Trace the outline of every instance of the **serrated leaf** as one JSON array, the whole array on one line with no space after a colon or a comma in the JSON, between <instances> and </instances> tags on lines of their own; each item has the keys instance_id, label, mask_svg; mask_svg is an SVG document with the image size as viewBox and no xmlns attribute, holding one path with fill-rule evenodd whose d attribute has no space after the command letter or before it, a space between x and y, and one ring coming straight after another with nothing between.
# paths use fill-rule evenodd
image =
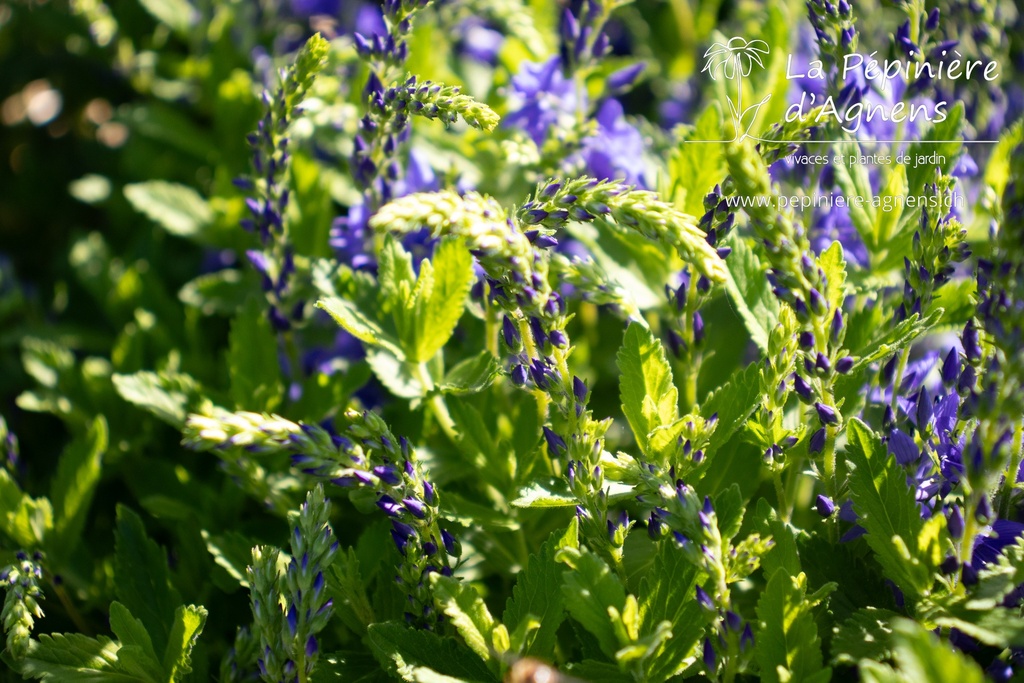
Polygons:
<instances>
[{"instance_id":1,"label":"serrated leaf","mask_svg":"<svg viewBox=\"0 0 1024 683\"><path fill-rule=\"evenodd\" d=\"M414 361L424 361L430 359L447 343L464 311L466 300L473 280L472 257L460 238L446 238L437 246L432 260L422 262L420 268L420 278L425 278L429 272L433 275L432 285L416 303L418 309Z\"/></svg>"},{"instance_id":2,"label":"serrated leaf","mask_svg":"<svg viewBox=\"0 0 1024 683\"><path fill-rule=\"evenodd\" d=\"M152 640L155 652L163 652L166 648L175 612L181 602L180 596L172 584L164 551L147 536L142 521L136 513L119 504L116 516L114 569L114 586L117 597L144 625Z\"/></svg>"},{"instance_id":3,"label":"serrated leaf","mask_svg":"<svg viewBox=\"0 0 1024 683\"><path fill-rule=\"evenodd\" d=\"M150 637L141 621L135 619L125 606L115 600L110 607L110 627L121 646L117 652L117 668L127 673L131 673L140 679L156 683L161 683L165 678L163 670L156 656Z\"/></svg>"},{"instance_id":4,"label":"serrated leaf","mask_svg":"<svg viewBox=\"0 0 1024 683\"><path fill-rule=\"evenodd\" d=\"M473 586L453 578L434 573L431 577L434 596L437 607L449 618L449 622L454 626L471 650L485 661L491 661L492 657L491 647L492 633L496 624L479 594Z\"/></svg>"},{"instance_id":5,"label":"serrated leaf","mask_svg":"<svg viewBox=\"0 0 1024 683\"><path fill-rule=\"evenodd\" d=\"M717 449L726 444L760 404L759 362L736 370L725 383L718 387L705 401L701 406L701 413L706 419L714 414L718 414L718 424L710 439L708 453L713 454Z\"/></svg>"},{"instance_id":6,"label":"serrated leaf","mask_svg":"<svg viewBox=\"0 0 1024 683\"><path fill-rule=\"evenodd\" d=\"M178 429L183 426L191 407L197 404L200 399L202 389L191 376L178 373L156 373L148 371L141 371L130 375L114 374L111 381L121 398L143 409Z\"/></svg>"},{"instance_id":7,"label":"serrated leaf","mask_svg":"<svg viewBox=\"0 0 1024 683\"><path fill-rule=\"evenodd\" d=\"M902 164L897 164L891 171L885 185L879 196L881 204L876 211L872 235L872 241L867 244L872 251L877 251L878 245L886 245L899 224L903 211L907 189L907 182L906 167ZM884 209L889 206L889 210Z\"/></svg>"},{"instance_id":8,"label":"serrated leaf","mask_svg":"<svg viewBox=\"0 0 1024 683\"><path fill-rule=\"evenodd\" d=\"M760 625L755 640L755 656L761 668L761 679L770 683L783 683L787 681L827 680L831 670L825 668L816 624L811 609L829 592L835 588L835 584L830 584L812 596L806 596L806 576L802 573L794 577L783 568L779 568L769 581L757 605L757 615Z\"/></svg>"},{"instance_id":9,"label":"serrated leaf","mask_svg":"<svg viewBox=\"0 0 1024 683\"><path fill-rule=\"evenodd\" d=\"M181 605L175 612L166 650L163 657L163 667L172 682L182 681L192 670L191 653L205 625L207 617L207 611L203 606L189 605Z\"/></svg>"},{"instance_id":10,"label":"serrated leaf","mask_svg":"<svg viewBox=\"0 0 1024 683\"><path fill-rule=\"evenodd\" d=\"M832 307L841 307L846 294L846 262L844 257L842 243L836 240L818 257L818 264L824 272L827 285L826 291L822 293L828 301Z\"/></svg>"},{"instance_id":11,"label":"serrated leaf","mask_svg":"<svg viewBox=\"0 0 1024 683\"><path fill-rule=\"evenodd\" d=\"M118 673L115 669L119 644L103 636L94 639L77 633L66 634L40 635L38 640L31 640L27 655L17 663L18 670L23 676L58 683L139 683L139 678L130 674Z\"/></svg>"},{"instance_id":12,"label":"serrated leaf","mask_svg":"<svg viewBox=\"0 0 1024 683\"><path fill-rule=\"evenodd\" d=\"M404 359L404 354L398 341L394 336L386 332L376 318L360 309L355 303L339 297L327 297L318 301L316 305L327 312L339 325L359 340L371 345L379 346L387 350L397 357Z\"/></svg>"},{"instance_id":13,"label":"serrated leaf","mask_svg":"<svg viewBox=\"0 0 1024 683\"><path fill-rule=\"evenodd\" d=\"M368 646L380 663L391 674L407 681L415 681L415 668L425 667L447 676L452 676L467 681L490 683L496 682L497 678L476 654L451 638L443 638L429 631L412 629L395 622L384 622L371 625L368 629Z\"/></svg>"},{"instance_id":14,"label":"serrated leaf","mask_svg":"<svg viewBox=\"0 0 1024 683\"><path fill-rule=\"evenodd\" d=\"M624 610L626 603L626 592L618 577L613 573L605 561L595 554L584 549L564 548L556 554L556 560L567 564L572 568L563 572L562 586L564 603L567 610L578 623L596 638L604 654L613 660L620 647L619 639L609 613L609 608L614 608L620 615Z\"/></svg>"},{"instance_id":15,"label":"serrated leaf","mask_svg":"<svg viewBox=\"0 0 1024 683\"><path fill-rule=\"evenodd\" d=\"M268 321L266 312L258 302L252 300L238 313L232 322L229 340L228 363L231 382L231 394L237 408L271 412L278 405L282 391L282 380L277 341Z\"/></svg>"},{"instance_id":16,"label":"serrated leaf","mask_svg":"<svg viewBox=\"0 0 1024 683\"><path fill-rule=\"evenodd\" d=\"M124 190L125 196L135 209L173 235L195 239L200 238L203 232L213 223L214 215L206 200L189 186L157 180L125 185ZM146 0L155 4L162 4L171 0Z\"/></svg>"},{"instance_id":17,"label":"serrated leaf","mask_svg":"<svg viewBox=\"0 0 1024 683\"><path fill-rule=\"evenodd\" d=\"M659 543L653 566L641 582L639 593L642 597L639 603L640 633L654 633L662 622L669 622L671 629L671 638L663 643L644 663L645 679L656 683L667 680L677 672L704 632L706 620L694 596L694 591L698 574L696 566L671 542Z\"/></svg>"},{"instance_id":18,"label":"serrated leaf","mask_svg":"<svg viewBox=\"0 0 1024 683\"><path fill-rule=\"evenodd\" d=\"M870 607L858 610L848 619L836 627L831 646L832 661L837 664L855 664L864 659L882 661L891 657L891 637L893 620L899 617L897 613L883 609Z\"/></svg>"},{"instance_id":19,"label":"serrated leaf","mask_svg":"<svg viewBox=\"0 0 1024 683\"><path fill-rule=\"evenodd\" d=\"M458 363L447 372L439 388L444 394L463 395L479 393L491 385L501 375L501 369L493 355L485 350Z\"/></svg>"},{"instance_id":20,"label":"serrated leaf","mask_svg":"<svg viewBox=\"0 0 1024 683\"><path fill-rule=\"evenodd\" d=\"M54 524L53 535L48 541L50 552L67 558L76 547L87 519L89 509L102 469L102 459L108 445L108 431L106 419L100 414L94 420L87 433L73 441L61 455L56 474L51 485L51 499L54 512Z\"/></svg>"},{"instance_id":21,"label":"serrated leaf","mask_svg":"<svg viewBox=\"0 0 1024 683\"><path fill-rule=\"evenodd\" d=\"M413 375L409 364L402 361L387 349L381 348L367 349L366 361L373 373L391 394L399 398L416 399L424 397L427 392L421 381Z\"/></svg>"},{"instance_id":22,"label":"serrated leaf","mask_svg":"<svg viewBox=\"0 0 1024 683\"><path fill-rule=\"evenodd\" d=\"M894 657L900 671L908 681L928 681L932 683L980 683L986 679L979 665L943 642L934 634L911 620L901 618L894 621L892 638Z\"/></svg>"},{"instance_id":23,"label":"serrated leaf","mask_svg":"<svg viewBox=\"0 0 1024 683\"><path fill-rule=\"evenodd\" d=\"M733 250L726 262L729 275L725 283L728 292L752 340L763 353L767 352L770 333L778 323L779 309L778 299L773 294L756 252L748 246L744 239L734 239L729 243Z\"/></svg>"},{"instance_id":24,"label":"serrated leaf","mask_svg":"<svg viewBox=\"0 0 1024 683\"><path fill-rule=\"evenodd\" d=\"M246 573L246 569L252 558L251 550L257 544L244 535L230 530L224 534L213 536L203 529L201 533L207 549L217 565L221 566L241 587L249 588L249 584Z\"/></svg>"},{"instance_id":25,"label":"serrated leaf","mask_svg":"<svg viewBox=\"0 0 1024 683\"><path fill-rule=\"evenodd\" d=\"M568 507L577 505L577 499L569 492L567 484L561 479L542 480L536 480L518 490L515 499L510 502L513 507L526 508L537 508Z\"/></svg>"},{"instance_id":26,"label":"serrated leaf","mask_svg":"<svg viewBox=\"0 0 1024 683\"><path fill-rule=\"evenodd\" d=\"M923 526L913 493L906 484L906 475L879 440L863 422L853 417L847 429L848 439L846 458L851 470L849 484L859 524L867 530L866 540L886 574L906 593L915 597L928 589L932 581L929 571L916 556L910 555L908 548L911 544L916 544Z\"/></svg>"},{"instance_id":27,"label":"serrated leaf","mask_svg":"<svg viewBox=\"0 0 1024 683\"><path fill-rule=\"evenodd\" d=\"M797 530L791 525L781 520L766 499L762 498L757 502L755 525L762 537L771 537L774 542L773 548L760 560L767 576L772 576L779 568L783 568L792 576L798 575L802 570L797 542Z\"/></svg>"},{"instance_id":28,"label":"serrated leaf","mask_svg":"<svg viewBox=\"0 0 1024 683\"><path fill-rule=\"evenodd\" d=\"M688 215L699 216L704 212L703 197L727 175L722 144L714 141L723 140L725 134L722 130L722 116L720 107L713 105L707 107L695 123L694 127L674 149L668 163L670 191L679 207Z\"/></svg>"},{"instance_id":29,"label":"serrated leaf","mask_svg":"<svg viewBox=\"0 0 1024 683\"><path fill-rule=\"evenodd\" d=\"M575 547L578 543L570 545L574 539L568 539L557 530L541 547L537 554L531 555L524 570L519 573L511 596L507 601L502 620L508 629L513 632L528 618L533 617L539 621L539 627L532 635L527 647L515 654L535 657L548 661L552 661L556 640L556 633L564 618L564 607L561 586L563 568L555 559L556 552L562 547ZM574 529L577 523L574 515L572 524Z\"/></svg>"},{"instance_id":30,"label":"serrated leaf","mask_svg":"<svg viewBox=\"0 0 1024 683\"><path fill-rule=\"evenodd\" d=\"M631 427L640 448L646 453L648 449L648 435L657 427L671 424L678 416L678 393L673 383L672 372L661 343L648 328L637 324L630 324L624 336L623 344L617 355L617 364L620 371L620 395L623 411Z\"/></svg>"}]
</instances>

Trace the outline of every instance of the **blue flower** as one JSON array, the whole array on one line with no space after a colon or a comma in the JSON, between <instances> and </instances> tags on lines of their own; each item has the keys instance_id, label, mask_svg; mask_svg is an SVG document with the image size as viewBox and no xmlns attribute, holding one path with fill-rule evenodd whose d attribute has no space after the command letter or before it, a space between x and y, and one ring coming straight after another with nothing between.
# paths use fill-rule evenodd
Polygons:
<instances>
[{"instance_id":1,"label":"blue flower","mask_svg":"<svg viewBox=\"0 0 1024 683\"><path fill-rule=\"evenodd\" d=\"M648 188L644 175L647 165L643 162L644 140L639 131L625 120L622 106L617 100L609 99L601 107L596 117L598 128L597 134L586 139L583 143L582 156L589 172L600 180L622 180L629 184L642 188Z\"/></svg>"},{"instance_id":2,"label":"blue flower","mask_svg":"<svg viewBox=\"0 0 1024 683\"><path fill-rule=\"evenodd\" d=\"M459 36L458 45L460 52L464 55L483 63L493 65L497 62L497 58L505 39L503 34L490 28L479 18L472 17L463 21L456 27L456 31Z\"/></svg>"},{"instance_id":3,"label":"blue flower","mask_svg":"<svg viewBox=\"0 0 1024 683\"><path fill-rule=\"evenodd\" d=\"M519 72L512 80L512 91L510 95L511 111L505 118L504 125L518 128L526 133L539 145L543 144L553 126L572 125L578 105L573 84L570 80L565 79L560 69L560 59L556 56L543 63L524 62Z\"/></svg>"},{"instance_id":4,"label":"blue flower","mask_svg":"<svg viewBox=\"0 0 1024 683\"><path fill-rule=\"evenodd\" d=\"M341 7L341 0L291 0L291 9L294 14L298 16L308 17L316 15L329 15L334 16L338 14Z\"/></svg>"}]
</instances>

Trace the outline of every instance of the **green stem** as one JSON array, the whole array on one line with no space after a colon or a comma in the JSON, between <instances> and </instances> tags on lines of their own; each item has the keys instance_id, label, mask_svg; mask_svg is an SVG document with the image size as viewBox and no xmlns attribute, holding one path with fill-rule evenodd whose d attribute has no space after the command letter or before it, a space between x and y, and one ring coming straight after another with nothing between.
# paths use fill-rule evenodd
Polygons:
<instances>
[{"instance_id":1,"label":"green stem","mask_svg":"<svg viewBox=\"0 0 1024 683\"><path fill-rule=\"evenodd\" d=\"M527 356L531 359L535 359L540 358L535 345L531 331L526 319L524 318L518 321L518 326ZM548 406L549 398L545 392L539 389L533 391L538 407L538 416L542 424L547 421Z\"/></svg>"},{"instance_id":2,"label":"green stem","mask_svg":"<svg viewBox=\"0 0 1024 683\"><path fill-rule=\"evenodd\" d=\"M893 379L891 401L891 406L894 416L898 414L897 408L898 404L898 393L906 368L910 351L909 347L901 350L898 363Z\"/></svg>"},{"instance_id":3,"label":"green stem","mask_svg":"<svg viewBox=\"0 0 1024 683\"><path fill-rule=\"evenodd\" d=\"M416 379L420 381L426 394L432 394L428 402L439 426L449 439L454 443L458 442L459 436L454 422L441 395L434 392L435 386L425 362L421 362L412 365Z\"/></svg>"},{"instance_id":4,"label":"green stem","mask_svg":"<svg viewBox=\"0 0 1024 683\"><path fill-rule=\"evenodd\" d=\"M782 469L777 469L773 471L773 481L777 498L777 509L784 522L790 522L790 514L787 494L782 479Z\"/></svg>"},{"instance_id":5,"label":"green stem","mask_svg":"<svg viewBox=\"0 0 1024 683\"><path fill-rule=\"evenodd\" d=\"M823 465L826 489L832 501L838 501L837 458L835 447L836 435L833 427L827 427L827 436L823 454ZM838 534L837 517L833 516L828 523L830 541L835 544L838 540Z\"/></svg>"},{"instance_id":6,"label":"green stem","mask_svg":"<svg viewBox=\"0 0 1024 683\"><path fill-rule=\"evenodd\" d=\"M999 510L999 516L1005 518L1009 517L1011 501L1017 478L1017 474L1024 456L1024 445L1021 440L1024 436L1024 422L1018 422L1015 428L1011 446L1013 450L1008 467L1004 474L1002 489L1000 493Z\"/></svg>"}]
</instances>

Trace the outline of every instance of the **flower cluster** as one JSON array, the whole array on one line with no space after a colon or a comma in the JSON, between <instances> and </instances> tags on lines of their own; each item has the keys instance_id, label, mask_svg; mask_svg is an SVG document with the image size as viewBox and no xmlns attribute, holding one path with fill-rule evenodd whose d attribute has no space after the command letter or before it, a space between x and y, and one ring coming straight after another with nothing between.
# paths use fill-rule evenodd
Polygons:
<instances>
[{"instance_id":1,"label":"flower cluster","mask_svg":"<svg viewBox=\"0 0 1024 683\"><path fill-rule=\"evenodd\" d=\"M291 556L282 572L280 550L260 546L253 549L253 562L247 571L251 589L251 604L255 627L260 636L262 651L258 661L260 672L266 681L306 681L315 668L320 650L317 634L324 629L332 614L333 602L327 594L325 573L330 566L339 547L329 523L330 504L325 500L322 486L318 485L309 492L299 511L292 519Z\"/></svg>"},{"instance_id":2,"label":"flower cluster","mask_svg":"<svg viewBox=\"0 0 1024 683\"><path fill-rule=\"evenodd\" d=\"M448 576L461 554L461 546L453 534L441 525L439 495L435 487L426 477L407 440L395 437L381 418L372 412L349 411L346 415L350 425L344 437L319 426L295 423L276 416L215 411L210 415L191 415L185 427L184 444L196 450L240 448L250 455L289 453L292 467L302 474L349 490L353 501L384 512L391 520L393 541L405 559L395 578L408 597L407 619L412 623L429 626L437 620L429 588L429 574L436 571Z\"/></svg>"},{"instance_id":3,"label":"flower cluster","mask_svg":"<svg viewBox=\"0 0 1024 683\"><path fill-rule=\"evenodd\" d=\"M42 578L42 555L37 552L30 558L25 552L19 551L15 557L15 562L0 570L0 585L5 591L4 604L0 618L7 636L7 649L15 659L23 657L27 652L35 620L44 616L38 601L42 599L42 592L39 583Z\"/></svg>"},{"instance_id":4,"label":"flower cluster","mask_svg":"<svg viewBox=\"0 0 1024 683\"><path fill-rule=\"evenodd\" d=\"M723 535L711 497L700 497L693 488L675 477L675 468L665 471L653 464L641 465L637 499L648 511L647 532L653 540L671 539L693 563L701 568L708 578L708 591L699 582L696 588L696 598L710 622L713 636L705 637L702 649L702 658L709 675L715 675L721 666L726 670L735 670L737 659L748 651L755 641L752 627L735 610L730 587L753 573L760 565L760 558L774 545L771 539L752 534L736 545ZM719 652L715 651L715 643L719 644Z\"/></svg>"},{"instance_id":5,"label":"flower cluster","mask_svg":"<svg viewBox=\"0 0 1024 683\"><path fill-rule=\"evenodd\" d=\"M289 181L290 155L288 130L317 75L326 65L329 43L316 33L302 48L291 66L280 74L280 82L274 94L265 89L262 96L264 111L255 131L247 137L252 151L253 177L236 179L236 185L251 194L245 201L251 216L241 221L244 228L259 235L263 249L247 251L248 259L259 274L270 304L268 315L271 323L278 332L289 330L294 322L302 320L305 302L295 298L296 292L292 282L295 272L294 250L290 242L286 220L290 198Z\"/></svg>"}]
</instances>

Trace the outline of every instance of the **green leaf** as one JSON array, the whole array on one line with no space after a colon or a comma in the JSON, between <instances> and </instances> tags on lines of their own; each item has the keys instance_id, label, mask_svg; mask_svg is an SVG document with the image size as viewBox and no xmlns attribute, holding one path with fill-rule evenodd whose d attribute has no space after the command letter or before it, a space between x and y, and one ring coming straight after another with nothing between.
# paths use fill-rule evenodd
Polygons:
<instances>
[{"instance_id":1,"label":"green leaf","mask_svg":"<svg viewBox=\"0 0 1024 683\"><path fill-rule=\"evenodd\" d=\"M932 582L931 572L909 548L908 544L916 544L924 526L912 492L907 486L905 472L888 454L881 442L863 422L854 417L847 428L848 440L846 455L850 471L849 483L859 524L867 530L866 540L887 575L906 593L913 598L928 590Z\"/></svg>"},{"instance_id":2,"label":"green leaf","mask_svg":"<svg viewBox=\"0 0 1024 683\"><path fill-rule=\"evenodd\" d=\"M318 301L316 305L327 312L342 327L358 339L368 344L380 346L399 358L405 357L400 345L393 335L387 333L373 316L363 311L353 302L337 297L328 297Z\"/></svg>"},{"instance_id":3,"label":"green leaf","mask_svg":"<svg viewBox=\"0 0 1024 683\"><path fill-rule=\"evenodd\" d=\"M187 36L192 28L199 20L199 13L193 5L187 0L139 0L140 4L156 19L181 36Z\"/></svg>"},{"instance_id":4,"label":"green leaf","mask_svg":"<svg viewBox=\"0 0 1024 683\"><path fill-rule=\"evenodd\" d=\"M891 644L892 622L900 616L896 613L885 609L867 607L856 611L852 616L837 627L831 643L832 662L838 664L854 664L864 659L880 661L891 658Z\"/></svg>"},{"instance_id":5,"label":"green leaf","mask_svg":"<svg viewBox=\"0 0 1024 683\"><path fill-rule=\"evenodd\" d=\"M938 323L943 314L942 309L936 309L923 318L915 315L893 326L885 326L877 336L864 346L859 349L855 350L856 363L854 369L856 370L881 359L889 357L896 352L910 346L913 342Z\"/></svg>"},{"instance_id":6,"label":"green leaf","mask_svg":"<svg viewBox=\"0 0 1024 683\"><path fill-rule=\"evenodd\" d=\"M832 243L828 249L821 253L818 259L818 264L823 270L827 284L827 289L823 293L833 308L841 306L846 294L846 262L844 258L842 243L837 240Z\"/></svg>"},{"instance_id":7,"label":"green leaf","mask_svg":"<svg viewBox=\"0 0 1024 683\"><path fill-rule=\"evenodd\" d=\"M38 640L31 640L27 655L17 662L18 670L23 676L58 683L140 683L139 677L126 673L119 673L116 669L117 655L120 645L103 636L95 639L76 633L66 634L40 635Z\"/></svg>"},{"instance_id":8,"label":"green leaf","mask_svg":"<svg viewBox=\"0 0 1024 683\"><path fill-rule=\"evenodd\" d=\"M494 356L487 351L483 351L458 363L447 372L439 387L443 393L458 395L476 394L489 387L501 375L501 369Z\"/></svg>"},{"instance_id":9,"label":"green leaf","mask_svg":"<svg viewBox=\"0 0 1024 683\"><path fill-rule=\"evenodd\" d=\"M431 578L435 601L438 607L449 619L450 623L454 626L468 646L482 659L489 662L492 658L491 645L493 632L496 624L479 594L473 586L453 578L434 573Z\"/></svg>"},{"instance_id":10,"label":"green leaf","mask_svg":"<svg viewBox=\"0 0 1024 683\"><path fill-rule=\"evenodd\" d=\"M765 575L772 576L779 568L783 568L792 576L798 575L802 570L797 542L797 530L791 525L781 520L766 499L760 498L757 505L755 525L762 537L771 537L774 542L774 546L762 559Z\"/></svg>"},{"instance_id":11,"label":"green leaf","mask_svg":"<svg viewBox=\"0 0 1024 683\"><path fill-rule=\"evenodd\" d=\"M203 232L213 223L214 213L207 203L195 190L188 186L159 180L145 182L126 185L124 189L125 196L135 209L159 225L172 235L194 239L200 239ZM161 4L169 0L147 0L155 4Z\"/></svg>"},{"instance_id":12,"label":"green leaf","mask_svg":"<svg viewBox=\"0 0 1024 683\"><path fill-rule=\"evenodd\" d=\"M223 568L230 577L237 581L239 586L248 588L249 584L246 573L246 568L252 560L252 549L255 544L250 538L237 532L229 531L224 534L216 536L211 535L208 531L202 529L201 533L207 549L216 564Z\"/></svg>"},{"instance_id":13,"label":"green leaf","mask_svg":"<svg viewBox=\"0 0 1024 683\"><path fill-rule=\"evenodd\" d=\"M539 627L533 634L526 647L514 653L519 655L536 657L548 661L552 660L556 643L556 633L564 618L564 606L561 587L562 567L555 561L555 554L563 547L578 547L578 540L575 536L578 523L575 515L568 534L556 531L541 547L538 553L530 556L526 568L519 573L511 596L507 601L502 620L508 629L513 632L531 616L539 621Z\"/></svg>"},{"instance_id":14,"label":"green leaf","mask_svg":"<svg viewBox=\"0 0 1024 683\"><path fill-rule=\"evenodd\" d=\"M150 637L141 621L135 619L125 606L115 601L110 604L110 627L121 646L117 653L117 668L134 674L142 680L158 683L165 680L164 671L156 656Z\"/></svg>"},{"instance_id":15,"label":"green leaf","mask_svg":"<svg viewBox=\"0 0 1024 683\"><path fill-rule=\"evenodd\" d=\"M721 109L716 104L706 108L693 127L674 149L668 163L670 191L677 205L686 213L693 216L701 216L704 212L703 200L706 194L727 175L722 144L715 141L724 139Z\"/></svg>"},{"instance_id":16,"label":"green leaf","mask_svg":"<svg viewBox=\"0 0 1024 683\"><path fill-rule=\"evenodd\" d=\"M184 305L199 309L205 317L215 314L229 316L244 306L245 302L258 285L250 270L244 271L226 268L215 272L201 275L188 282L179 290L178 298Z\"/></svg>"},{"instance_id":17,"label":"green leaf","mask_svg":"<svg viewBox=\"0 0 1024 683\"><path fill-rule=\"evenodd\" d=\"M829 165L834 172L836 182L845 198L863 198L865 201L848 203L848 211L851 221L859 234L871 251L875 251L879 246L874 240L874 228L876 221L876 210L871 201L874 195L868 172L869 165L852 163L862 154L858 142L848 141L835 145L834 152L843 155L846 161Z\"/></svg>"},{"instance_id":18,"label":"green leaf","mask_svg":"<svg viewBox=\"0 0 1024 683\"><path fill-rule=\"evenodd\" d=\"M785 681L827 681L832 671L823 667L823 658L816 623L811 611L837 584L828 584L811 596L806 595L806 576L802 573L792 577L784 568L779 568L769 581L757 605L757 615L760 625L755 640L756 646L755 655L761 669L761 680L771 683L781 683Z\"/></svg>"},{"instance_id":19,"label":"green leaf","mask_svg":"<svg viewBox=\"0 0 1024 683\"><path fill-rule=\"evenodd\" d=\"M147 536L142 521L136 513L118 504L116 518L114 570L114 586L117 597L144 625L153 642L154 651L161 652L166 649L175 612L181 602L178 592L172 585L164 551Z\"/></svg>"},{"instance_id":20,"label":"green leaf","mask_svg":"<svg viewBox=\"0 0 1024 683\"><path fill-rule=\"evenodd\" d=\"M303 153L297 153L291 159L291 185L294 196L289 208L288 234L297 253L313 258L325 258L331 255L329 233L334 217L334 206L325 180L321 171L321 165Z\"/></svg>"},{"instance_id":21,"label":"green leaf","mask_svg":"<svg viewBox=\"0 0 1024 683\"><path fill-rule=\"evenodd\" d=\"M963 146L961 132L965 109L962 102L956 102L949 110L945 121L935 123L917 142L911 144L907 153L914 160L920 155L937 155L938 161L933 164L920 164L907 168L907 181L908 195L923 196L926 183L933 183L936 167L944 174L949 174L955 165Z\"/></svg>"},{"instance_id":22,"label":"green leaf","mask_svg":"<svg viewBox=\"0 0 1024 683\"><path fill-rule=\"evenodd\" d=\"M383 348L367 349L366 361L373 373L394 397L409 399L417 399L426 396L427 392L421 381L412 372L412 367L387 349Z\"/></svg>"},{"instance_id":23,"label":"green leaf","mask_svg":"<svg viewBox=\"0 0 1024 683\"><path fill-rule=\"evenodd\" d=\"M472 257L460 238L448 238L443 240L437 248L432 259L423 261L420 266L420 279L433 275L432 285L422 291L421 298L415 303L418 309L415 353L411 360L425 361L431 358L447 343L464 311L466 300L473 280Z\"/></svg>"},{"instance_id":24,"label":"green leaf","mask_svg":"<svg viewBox=\"0 0 1024 683\"><path fill-rule=\"evenodd\" d=\"M894 657L900 671L908 681L927 681L931 683L980 683L986 679L979 665L945 643L937 636L911 620L900 618L893 622L893 643Z\"/></svg>"},{"instance_id":25,"label":"green leaf","mask_svg":"<svg viewBox=\"0 0 1024 683\"><path fill-rule=\"evenodd\" d=\"M670 624L672 636L666 641L644 662L645 680L659 683L668 679L678 671L704 632L706 620L694 595L698 572L695 564L671 542L659 543L653 566L641 582L639 593L642 597L639 603L640 633L653 633L663 621Z\"/></svg>"},{"instance_id":26,"label":"green leaf","mask_svg":"<svg viewBox=\"0 0 1024 683\"><path fill-rule=\"evenodd\" d=\"M671 424L678 416L678 394L673 382L671 367L668 362L661 342L655 338L650 330L640 324L630 324L625 333L623 344L617 355L617 364L620 371L620 394L623 411L641 449L646 453L648 449L648 435L657 427Z\"/></svg>"},{"instance_id":27,"label":"green leaf","mask_svg":"<svg viewBox=\"0 0 1024 683\"><path fill-rule=\"evenodd\" d=\"M869 246L872 251L877 251L877 246L887 244L899 224L903 211L907 189L907 182L906 167L902 164L897 164L890 173L887 181L879 196L881 204L877 209L872 234L873 239ZM890 209L886 210L887 205Z\"/></svg>"},{"instance_id":28,"label":"green leaf","mask_svg":"<svg viewBox=\"0 0 1024 683\"><path fill-rule=\"evenodd\" d=\"M65 450L60 459L56 474L51 485L51 499L54 511L54 534L48 541L50 552L67 558L75 548L81 537L95 489L101 474L103 457L108 445L108 430L105 418L100 414L95 419L86 434L74 440Z\"/></svg>"},{"instance_id":29,"label":"green leaf","mask_svg":"<svg viewBox=\"0 0 1024 683\"><path fill-rule=\"evenodd\" d=\"M726 262L729 275L726 280L726 288L752 340L762 352L767 352L770 333L778 323L779 309L778 299L772 294L770 286L756 252L748 246L745 239L732 239L729 243L733 250Z\"/></svg>"},{"instance_id":30,"label":"green leaf","mask_svg":"<svg viewBox=\"0 0 1024 683\"><path fill-rule=\"evenodd\" d=\"M182 605L177 608L163 659L163 669L173 682L184 680L187 675L192 672L191 655L192 651L204 627L207 617L207 610L201 606L190 605L186 606Z\"/></svg>"},{"instance_id":31,"label":"green leaf","mask_svg":"<svg viewBox=\"0 0 1024 683\"><path fill-rule=\"evenodd\" d=\"M395 622L383 622L370 625L368 629L368 644L375 657L389 673L406 681L416 681L416 668L426 667L443 675L455 677L467 681L494 683L498 679L475 653L451 638L443 638L432 632L410 628Z\"/></svg>"},{"instance_id":32,"label":"green leaf","mask_svg":"<svg viewBox=\"0 0 1024 683\"><path fill-rule=\"evenodd\" d=\"M712 454L728 442L736 432L748 419L760 404L760 363L753 363L744 368L737 369L726 382L713 391L701 407L701 414L707 418L714 414L718 415L718 424L710 439L708 453Z\"/></svg>"},{"instance_id":33,"label":"green leaf","mask_svg":"<svg viewBox=\"0 0 1024 683\"><path fill-rule=\"evenodd\" d=\"M557 552L556 560L567 564L572 568L564 571L562 587L565 606L574 619L597 639L601 649L612 660L620 647L620 642L609 613L609 607L621 614L626 606L626 592L619 579L599 556L582 548L565 547Z\"/></svg>"},{"instance_id":34,"label":"green leaf","mask_svg":"<svg viewBox=\"0 0 1024 683\"><path fill-rule=\"evenodd\" d=\"M279 402L283 387L277 341L268 321L266 310L253 298L232 322L229 340L228 362L231 381L231 394L237 408L249 410L272 412Z\"/></svg>"},{"instance_id":35,"label":"green leaf","mask_svg":"<svg viewBox=\"0 0 1024 683\"><path fill-rule=\"evenodd\" d=\"M978 574L978 581L971 591L969 600L966 605L968 609L977 610L992 609L1001 604L1004 598L1008 595L1019 585L1024 582L1024 539L1018 539L1016 543L1008 546L999 554L996 561L985 566Z\"/></svg>"},{"instance_id":36,"label":"green leaf","mask_svg":"<svg viewBox=\"0 0 1024 683\"><path fill-rule=\"evenodd\" d=\"M569 492L568 487L563 479L551 479L549 480L536 480L518 490L515 499L509 503L514 507L529 508L571 507L577 505L577 499Z\"/></svg>"},{"instance_id":37,"label":"green leaf","mask_svg":"<svg viewBox=\"0 0 1024 683\"><path fill-rule=\"evenodd\" d=\"M113 384L121 398L143 409L176 428L182 428L191 408L199 403L203 391L198 383L189 375L176 373L140 371L129 375L115 373L112 377Z\"/></svg>"}]
</instances>

